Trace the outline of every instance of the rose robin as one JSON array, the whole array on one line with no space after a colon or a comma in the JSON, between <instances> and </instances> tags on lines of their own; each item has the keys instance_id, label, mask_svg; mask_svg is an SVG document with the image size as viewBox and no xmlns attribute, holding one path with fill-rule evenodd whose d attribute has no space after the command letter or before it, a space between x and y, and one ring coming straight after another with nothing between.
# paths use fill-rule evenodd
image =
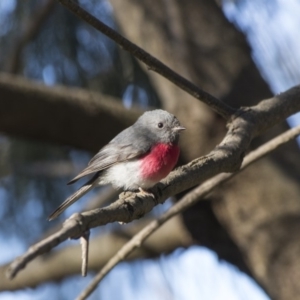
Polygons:
<instances>
[{"instance_id":1,"label":"rose robin","mask_svg":"<svg viewBox=\"0 0 300 300\"><path fill-rule=\"evenodd\" d=\"M180 150L178 146L179 136L180 132L185 129L180 124L177 118L173 115L163 110L158 109L146 112L132 125L120 133L97 153L91 160L86 168L68 183L70 184L87 175L94 174L92 178L77 191L67 199L49 216L49 221L55 218L59 215L67 208L95 186L107 184L111 184L116 188L122 188L125 190L140 190L145 192L154 185L169 174L176 164L179 156Z\"/></svg>"}]
</instances>

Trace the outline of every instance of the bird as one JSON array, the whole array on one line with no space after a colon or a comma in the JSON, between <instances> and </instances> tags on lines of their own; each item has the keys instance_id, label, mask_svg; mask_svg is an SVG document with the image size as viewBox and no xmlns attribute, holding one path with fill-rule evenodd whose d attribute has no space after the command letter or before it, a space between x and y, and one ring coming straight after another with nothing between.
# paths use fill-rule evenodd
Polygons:
<instances>
[{"instance_id":1,"label":"bird","mask_svg":"<svg viewBox=\"0 0 300 300\"><path fill-rule=\"evenodd\" d=\"M178 144L180 133L185 129L174 115L162 109L156 109L143 113L134 124L122 131L116 136L95 155L89 162L87 167L67 184L72 184L83 177L94 174L83 186L63 202L49 217L49 221L54 219L58 216L68 207L93 188L100 185L111 184L114 188L118 189L122 188L126 191L134 191L138 190L145 193L157 183L168 175L176 165L180 153L180 149Z\"/></svg>"}]
</instances>

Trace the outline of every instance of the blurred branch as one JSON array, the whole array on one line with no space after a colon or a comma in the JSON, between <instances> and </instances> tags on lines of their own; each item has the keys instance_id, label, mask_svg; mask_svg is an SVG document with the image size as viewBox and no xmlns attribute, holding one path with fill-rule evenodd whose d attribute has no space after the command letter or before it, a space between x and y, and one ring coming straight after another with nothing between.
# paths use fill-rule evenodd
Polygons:
<instances>
[{"instance_id":1,"label":"blurred branch","mask_svg":"<svg viewBox=\"0 0 300 300\"><path fill-rule=\"evenodd\" d=\"M82 263L81 270L81 274L84 278L87 274L88 257L89 251L89 245L90 231L86 231L81 237L80 239L82 258L81 257Z\"/></svg>"},{"instance_id":2,"label":"blurred branch","mask_svg":"<svg viewBox=\"0 0 300 300\"><path fill-rule=\"evenodd\" d=\"M124 107L121 102L112 97L98 93L92 92L77 88L69 88L60 86L50 87L17 76L0 73L0 132L15 136L19 136L23 138L29 138L38 141L48 142L61 144L96 152L114 136L122 130L134 123L141 112L133 109L129 110Z\"/></svg>"},{"instance_id":3,"label":"blurred branch","mask_svg":"<svg viewBox=\"0 0 300 300\"><path fill-rule=\"evenodd\" d=\"M84 168L84 166L80 167L74 165L71 161L67 160L62 160L53 162L52 160L51 162L44 160L39 160L39 161L21 164L18 164L18 172L22 174L26 174L28 176L39 176L49 178L67 177L71 177L78 172Z\"/></svg>"},{"instance_id":4,"label":"blurred branch","mask_svg":"<svg viewBox=\"0 0 300 300\"><path fill-rule=\"evenodd\" d=\"M281 145L297 137L300 133L300 125L282 134L261 146L256 150L247 155L239 171L232 174L228 174L224 173L217 175L191 191L165 213L161 216L146 226L129 241L111 258L94 278L90 284L79 296L76 300L82 300L87 298L97 287L100 282L108 273L113 268L130 254L134 249L138 247L153 233L172 217L182 212L197 202L201 200L215 188L235 176L240 172L256 161L274 150Z\"/></svg>"},{"instance_id":5,"label":"blurred branch","mask_svg":"<svg viewBox=\"0 0 300 300\"><path fill-rule=\"evenodd\" d=\"M53 251L47 255L41 256L28 265L26 269L17 276L13 281L9 280L4 276L8 265L4 265L0 267L0 291L15 290L37 286L43 283L53 281L60 281L69 276L80 274L81 262L80 258L81 252L79 245L70 245L61 249ZM184 225L180 216L176 216L166 224L146 241L141 248L137 249L130 254L127 258L128 260L155 257L163 253L168 253L179 247L186 247L192 244L193 240ZM120 226L116 225L117 229L112 232L104 233L90 240L88 270L95 272L99 270L130 238L149 223L149 220L142 219L134 224Z\"/></svg>"},{"instance_id":6,"label":"blurred branch","mask_svg":"<svg viewBox=\"0 0 300 300\"><path fill-rule=\"evenodd\" d=\"M34 12L30 17L28 21L27 25L22 33L21 37L19 39L15 44L11 54L8 61L7 71L11 73L17 73L20 66L21 54L25 46L37 35L41 28L43 24L47 19L55 5L56 1L54 0L48 0L42 4L38 3L37 7Z\"/></svg>"},{"instance_id":7,"label":"blurred branch","mask_svg":"<svg viewBox=\"0 0 300 300\"><path fill-rule=\"evenodd\" d=\"M208 105L208 106L227 120L236 110L203 90L172 70L164 64L144 50L128 40L111 28L86 11L77 4L71 0L57 0L71 11L77 16L114 41L123 49L133 55L133 56L147 65L149 69L154 71L166 78L173 83L197 99Z\"/></svg>"},{"instance_id":8,"label":"blurred branch","mask_svg":"<svg viewBox=\"0 0 300 300\"><path fill-rule=\"evenodd\" d=\"M222 172L235 172L239 170L245 154L253 137L263 133L268 129L280 122L285 120L288 116L300 110L300 86L297 86L285 92L270 99L261 101L258 105L247 108L241 108L236 114L232 116L232 120L228 127L228 131L222 142L211 152L209 156L198 158L174 171L152 190L155 195L155 199L146 196L140 193L131 193L121 194L119 200L104 208L92 210L81 214L75 214L70 218L66 220L62 229L56 233L33 246L22 256L16 259L11 265L7 273L11 279L30 261L39 255L47 252L64 241L69 238L78 238L86 231L92 228L116 221L126 223L141 218L144 214L149 212L157 204L162 203L169 197L178 193L186 190ZM140 241L136 240L136 246L140 245Z\"/></svg>"}]
</instances>

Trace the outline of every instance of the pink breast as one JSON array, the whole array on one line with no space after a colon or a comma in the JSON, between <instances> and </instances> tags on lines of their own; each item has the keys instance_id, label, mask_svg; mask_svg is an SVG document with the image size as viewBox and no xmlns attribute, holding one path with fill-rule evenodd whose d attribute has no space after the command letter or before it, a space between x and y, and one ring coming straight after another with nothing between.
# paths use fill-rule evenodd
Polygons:
<instances>
[{"instance_id":1,"label":"pink breast","mask_svg":"<svg viewBox=\"0 0 300 300\"><path fill-rule=\"evenodd\" d=\"M152 148L150 152L142 158L141 165L141 174L144 179L148 179L157 182L164 178L169 174L176 164L179 156L180 150L178 146L176 145L161 144L157 144Z\"/></svg>"}]
</instances>

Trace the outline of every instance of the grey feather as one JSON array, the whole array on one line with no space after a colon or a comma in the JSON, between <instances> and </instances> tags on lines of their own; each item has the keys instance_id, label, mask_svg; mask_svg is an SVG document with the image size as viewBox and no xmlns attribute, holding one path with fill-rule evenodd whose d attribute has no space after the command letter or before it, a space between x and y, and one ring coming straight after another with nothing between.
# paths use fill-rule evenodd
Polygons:
<instances>
[{"instance_id":1,"label":"grey feather","mask_svg":"<svg viewBox=\"0 0 300 300\"><path fill-rule=\"evenodd\" d=\"M56 210L49 215L48 220L50 221L54 219L60 215L63 211L75 202L90 190L93 188L97 181L98 175L99 174L96 174L97 176L95 176L85 184L78 190L64 201Z\"/></svg>"},{"instance_id":2,"label":"grey feather","mask_svg":"<svg viewBox=\"0 0 300 300\"><path fill-rule=\"evenodd\" d=\"M151 148L151 140L147 139L143 136L135 133L135 131L131 126L123 131L114 139L110 143L105 146L92 158L87 167L67 184L71 184L75 182L79 179L87 175L104 170L118 163L127 161L132 159L137 158L147 153ZM131 141L133 136L138 136L131 144L127 142ZM140 141L139 143L136 141Z\"/></svg>"}]
</instances>

